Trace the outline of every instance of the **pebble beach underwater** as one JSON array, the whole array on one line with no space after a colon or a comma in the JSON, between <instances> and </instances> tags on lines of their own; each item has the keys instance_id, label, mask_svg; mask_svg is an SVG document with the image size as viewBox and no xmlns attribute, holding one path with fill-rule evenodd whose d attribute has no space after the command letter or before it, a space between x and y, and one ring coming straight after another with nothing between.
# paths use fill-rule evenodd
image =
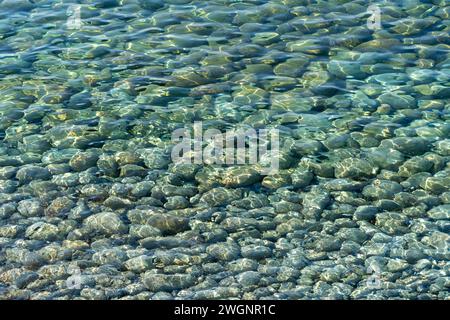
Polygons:
<instances>
[{"instance_id":1,"label":"pebble beach underwater","mask_svg":"<svg viewBox=\"0 0 450 320\"><path fill-rule=\"evenodd\" d=\"M208 299L265 300L450 300L450 2L443 0L348 1L333 0L0 0L0 300L204 300ZM227 150L237 151L233 135L245 130L277 132L276 140L260 139L268 151L252 163L245 154L242 163L222 161ZM174 132L186 131L183 139L192 150L181 149L186 156L204 155L194 161L174 161ZM229 141L211 160L205 154L213 139L203 133L208 130ZM246 137L243 145L250 148L252 140ZM276 163L269 173L263 167Z\"/></svg>"}]
</instances>

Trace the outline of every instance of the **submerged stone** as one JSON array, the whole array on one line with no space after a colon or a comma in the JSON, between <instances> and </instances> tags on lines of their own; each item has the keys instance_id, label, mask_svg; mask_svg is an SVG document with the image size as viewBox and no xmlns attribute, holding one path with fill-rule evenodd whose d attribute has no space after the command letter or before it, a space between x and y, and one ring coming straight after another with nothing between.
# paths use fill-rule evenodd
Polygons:
<instances>
[{"instance_id":1,"label":"submerged stone","mask_svg":"<svg viewBox=\"0 0 450 320\"><path fill-rule=\"evenodd\" d=\"M109 235L120 234L124 233L129 229L120 218L118 215L112 212L103 212L88 217L84 222L86 226L91 230Z\"/></svg>"},{"instance_id":2,"label":"submerged stone","mask_svg":"<svg viewBox=\"0 0 450 320\"><path fill-rule=\"evenodd\" d=\"M148 272L142 276L142 280L144 284L150 291L155 292L165 291L166 292L170 292L174 290L179 290L188 288L194 285L196 281L195 277L191 275L181 274L168 274L170 275L162 274L156 274Z\"/></svg>"}]
</instances>

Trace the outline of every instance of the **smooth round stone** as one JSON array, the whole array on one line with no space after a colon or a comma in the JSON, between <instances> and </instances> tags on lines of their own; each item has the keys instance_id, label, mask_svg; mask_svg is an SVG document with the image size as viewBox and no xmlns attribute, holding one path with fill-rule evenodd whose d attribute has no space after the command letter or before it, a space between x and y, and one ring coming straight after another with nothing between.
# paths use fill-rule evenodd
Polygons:
<instances>
[{"instance_id":1,"label":"smooth round stone","mask_svg":"<svg viewBox=\"0 0 450 320\"><path fill-rule=\"evenodd\" d=\"M76 205L77 204L68 197L64 196L65 197L59 197L53 200L48 206L46 210L46 215L49 216L59 216L57 215L63 216L69 213L71 209L75 207Z\"/></svg>"},{"instance_id":2,"label":"smooth round stone","mask_svg":"<svg viewBox=\"0 0 450 320\"><path fill-rule=\"evenodd\" d=\"M142 273L152 268L153 266L153 261L152 257L144 255L140 255L142 256L135 257L125 261L124 265L127 270L137 273Z\"/></svg>"},{"instance_id":3,"label":"smooth round stone","mask_svg":"<svg viewBox=\"0 0 450 320\"><path fill-rule=\"evenodd\" d=\"M289 77L274 76L272 77L266 77L263 81L263 88L268 91L285 91L293 89L297 86L297 79Z\"/></svg>"},{"instance_id":4,"label":"smooth round stone","mask_svg":"<svg viewBox=\"0 0 450 320\"><path fill-rule=\"evenodd\" d=\"M72 148L76 148L85 149L101 143L103 139L102 135L96 130L92 130L92 128L86 125L80 125L62 126L63 125L52 128L47 133L48 140L49 139L53 146L61 149Z\"/></svg>"},{"instance_id":5,"label":"smooth round stone","mask_svg":"<svg viewBox=\"0 0 450 320\"><path fill-rule=\"evenodd\" d=\"M74 187L78 185L79 185L79 174L75 173L63 173L65 174L57 175L53 176L52 181L55 185L65 187Z\"/></svg>"},{"instance_id":6,"label":"smooth round stone","mask_svg":"<svg viewBox=\"0 0 450 320\"><path fill-rule=\"evenodd\" d=\"M247 85L242 85L241 88L233 92L234 102L240 105L248 105L246 104L255 105L262 105L266 104L269 96L268 92L260 88Z\"/></svg>"},{"instance_id":7,"label":"smooth round stone","mask_svg":"<svg viewBox=\"0 0 450 320\"><path fill-rule=\"evenodd\" d=\"M426 190L436 194L438 194L449 191L450 189L450 175L446 172L443 171L432 177L429 177L422 181L421 185L420 186Z\"/></svg>"},{"instance_id":8,"label":"smooth round stone","mask_svg":"<svg viewBox=\"0 0 450 320\"><path fill-rule=\"evenodd\" d=\"M259 260L267 258L271 256L272 256L272 250L269 248L264 246L258 245L248 245L241 248L241 253L244 258Z\"/></svg>"},{"instance_id":9,"label":"smooth round stone","mask_svg":"<svg viewBox=\"0 0 450 320\"><path fill-rule=\"evenodd\" d=\"M404 208L412 206L417 205L417 201L418 202L415 196L409 193L405 192L401 192L397 194L396 194L394 198L394 201L398 203L400 206Z\"/></svg>"},{"instance_id":10,"label":"smooth round stone","mask_svg":"<svg viewBox=\"0 0 450 320\"><path fill-rule=\"evenodd\" d=\"M390 259L387 264L386 266L388 271L394 273L403 271L409 268L410 266L408 262L404 260L400 259Z\"/></svg>"},{"instance_id":11,"label":"smooth round stone","mask_svg":"<svg viewBox=\"0 0 450 320\"><path fill-rule=\"evenodd\" d=\"M437 75L438 75L436 71L428 69L417 69L409 73L409 77L417 84L434 82L436 79Z\"/></svg>"},{"instance_id":12,"label":"smooth round stone","mask_svg":"<svg viewBox=\"0 0 450 320\"><path fill-rule=\"evenodd\" d=\"M291 112L287 112L282 114L274 116L274 119L277 119L282 124L297 123L299 119L299 116L295 113Z\"/></svg>"},{"instance_id":13,"label":"smooth round stone","mask_svg":"<svg viewBox=\"0 0 450 320\"><path fill-rule=\"evenodd\" d=\"M103 154L101 155L100 155L98 160L97 162L97 166L101 171L104 175L114 177L119 175L119 167L113 156Z\"/></svg>"},{"instance_id":14,"label":"smooth round stone","mask_svg":"<svg viewBox=\"0 0 450 320\"><path fill-rule=\"evenodd\" d=\"M19 233L23 233L24 229L23 227L20 227L16 225L7 225L0 227L0 237L4 238L1 240L2 245L7 245L8 243L7 237L12 239L19 235Z\"/></svg>"},{"instance_id":15,"label":"smooth round stone","mask_svg":"<svg viewBox=\"0 0 450 320\"><path fill-rule=\"evenodd\" d=\"M210 190L204 193L200 198L200 202L208 205L212 207L218 207L223 206L229 204L233 201L241 198L242 192L241 190L227 189L222 187L218 187Z\"/></svg>"},{"instance_id":16,"label":"smooth round stone","mask_svg":"<svg viewBox=\"0 0 450 320\"><path fill-rule=\"evenodd\" d=\"M314 174L310 171L302 168L296 168L291 175L291 177L292 185L296 188L304 188L308 186L314 178Z\"/></svg>"},{"instance_id":17,"label":"smooth round stone","mask_svg":"<svg viewBox=\"0 0 450 320\"><path fill-rule=\"evenodd\" d=\"M236 276L236 280L245 288L258 285L260 282L262 277L258 272L254 271L248 271L241 273Z\"/></svg>"},{"instance_id":18,"label":"smooth round stone","mask_svg":"<svg viewBox=\"0 0 450 320\"><path fill-rule=\"evenodd\" d=\"M299 40L286 43L286 50L289 52L300 52L313 55L320 55L325 53L327 48L323 45L318 40L314 39L307 39L303 40Z\"/></svg>"},{"instance_id":19,"label":"smooth round stone","mask_svg":"<svg viewBox=\"0 0 450 320\"><path fill-rule=\"evenodd\" d=\"M450 139L444 139L437 142L436 141L436 145L437 153L438 153L443 156L450 156Z\"/></svg>"},{"instance_id":20,"label":"smooth round stone","mask_svg":"<svg viewBox=\"0 0 450 320\"><path fill-rule=\"evenodd\" d=\"M302 140L296 141L294 145L292 147L292 151L293 151L301 155L311 155L316 154L324 150L323 144L319 141L313 140L308 140L304 139Z\"/></svg>"},{"instance_id":21,"label":"smooth round stone","mask_svg":"<svg viewBox=\"0 0 450 320\"><path fill-rule=\"evenodd\" d=\"M402 109L415 108L417 103L413 96L406 95L402 95L394 93L384 93L377 98L380 104L386 104L394 108L395 109Z\"/></svg>"},{"instance_id":22,"label":"smooth round stone","mask_svg":"<svg viewBox=\"0 0 450 320\"><path fill-rule=\"evenodd\" d=\"M194 88L191 89L190 95L193 96L198 96L200 97L206 95L210 95L223 94L231 92L231 88L228 84L212 83L214 84L209 84L198 86Z\"/></svg>"},{"instance_id":23,"label":"smooth round stone","mask_svg":"<svg viewBox=\"0 0 450 320\"><path fill-rule=\"evenodd\" d=\"M169 210L182 209L186 208L189 206L189 202L185 197L179 196L175 196L167 198L167 202L164 205L165 208Z\"/></svg>"},{"instance_id":24,"label":"smooth round stone","mask_svg":"<svg viewBox=\"0 0 450 320\"><path fill-rule=\"evenodd\" d=\"M317 176L325 178L334 178L334 168L332 163L328 162L317 163L309 159L305 161L300 162L301 166L310 170Z\"/></svg>"},{"instance_id":25,"label":"smooth round stone","mask_svg":"<svg viewBox=\"0 0 450 320\"><path fill-rule=\"evenodd\" d=\"M249 271L256 271L258 268L258 263L255 261L250 259L244 258L229 262L229 267L230 271L242 273Z\"/></svg>"},{"instance_id":26,"label":"smooth round stone","mask_svg":"<svg viewBox=\"0 0 450 320\"><path fill-rule=\"evenodd\" d=\"M232 204L237 207L247 209L253 209L258 208L265 207L269 205L269 201L268 201L266 196L261 194L257 195L250 194L249 196L239 200L234 201Z\"/></svg>"},{"instance_id":27,"label":"smooth round stone","mask_svg":"<svg viewBox=\"0 0 450 320\"><path fill-rule=\"evenodd\" d=\"M37 222L30 226L26 229L25 236L30 239L37 240L52 241L58 238L59 236L59 230L57 226L48 223L42 222Z\"/></svg>"},{"instance_id":28,"label":"smooth round stone","mask_svg":"<svg viewBox=\"0 0 450 320\"><path fill-rule=\"evenodd\" d=\"M402 166L399 167L399 172L398 170L399 175L405 177L409 177L413 175L414 174L424 172L429 172L432 170L433 166L433 162L425 158L421 157L414 157L404 162Z\"/></svg>"},{"instance_id":29,"label":"smooth round stone","mask_svg":"<svg viewBox=\"0 0 450 320\"><path fill-rule=\"evenodd\" d=\"M391 235L395 235L407 233L409 229L408 226L408 219L400 214L395 212L383 212L377 214L376 219L376 225L381 228L384 232L386 232Z\"/></svg>"},{"instance_id":30,"label":"smooth round stone","mask_svg":"<svg viewBox=\"0 0 450 320\"><path fill-rule=\"evenodd\" d=\"M264 177L261 184L265 187L269 189L275 190L288 185L291 183L291 177L289 173L285 172L279 172L281 173L276 173L269 176Z\"/></svg>"},{"instance_id":31,"label":"smooth round stone","mask_svg":"<svg viewBox=\"0 0 450 320\"><path fill-rule=\"evenodd\" d=\"M9 218L12 214L16 212L17 205L14 203L8 203L0 205L0 219L5 219Z\"/></svg>"},{"instance_id":32,"label":"smooth round stone","mask_svg":"<svg viewBox=\"0 0 450 320\"><path fill-rule=\"evenodd\" d=\"M280 63L274 67L273 71L274 73L275 74L279 76L292 77L294 78L300 76L303 71L304 67L309 63L309 59L305 56L296 56L294 57L289 59L282 63Z\"/></svg>"},{"instance_id":33,"label":"smooth round stone","mask_svg":"<svg viewBox=\"0 0 450 320\"><path fill-rule=\"evenodd\" d=\"M401 182L401 185L406 189L416 189L421 185L424 183L425 179L431 176L431 174L426 172L421 172L423 173L418 173L413 175L404 181Z\"/></svg>"},{"instance_id":34,"label":"smooth round stone","mask_svg":"<svg viewBox=\"0 0 450 320\"><path fill-rule=\"evenodd\" d=\"M330 76L327 71L306 71L299 80L299 83L306 88L308 88L318 95L322 95L320 94L331 96L336 90L327 90L333 88L327 87ZM316 101L320 102L320 96L316 97L309 98L309 100Z\"/></svg>"},{"instance_id":35,"label":"smooth round stone","mask_svg":"<svg viewBox=\"0 0 450 320\"><path fill-rule=\"evenodd\" d=\"M76 154L71 158L69 163L72 169L76 171L83 171L96 166L99 158L99 153L94 151L89 151L85 152L80 152Z\"/></svg>"},{"instance_id":36,"label":"smooth round stone","mask_svg":"<svg viewBox=\"0 0 450 320\"><path fill-rule=\"evenodd\" d=\"M22 183L28 183L34 180L47 180L51 178L51 175L48 169L41 167L32 165L28 165L19 169L16 174L16 178Z\"/></svg>"},{"instance_id":37,"label":"smooth round stone","mask_svg":"<svg viewBox=\"0 0 450 320\"><path fill-rule=\"evenodd\" d=\"M412 17L408 17L410 18L400 20L396 22L395 26L390 29L395 32L402 35L407 36L414 35L423 31L436 22L437 21L430 17L418 19Z\"/></svg>"},{"instance_id":38,"label":"smooth round stone","mask_svg":"<svg viewBox=\"0 0 450 320\"><path fill-rule=\"evenodd\" d=\"M140 7L146 10L157 10L163 7L164 5L164 1L162 0L154 0L150 1L144 0L138 0Z\"/></svg>"},{"instance_id":39,"label":"smooth round stone","mask_svg":"<svg viewBox=\"0 0 450 320\"><path fill-rule=\"evenodd\" d=\"M274 210L277 214L278 213L298 212L302 210L302 206L300 204L296 203L288 202L290 201L284 201L284 200L273 204Z\"/></svg>"},{"instance_id":40,"label":"smooth round stone","mask_svg":"<svg viewBox=\"0 0 450 320\"><path fill-rule=\"evenodd\" d=\"M127 199L123 199L119 197L111 196L104 200L104 206L105 206L113 210L127 209L128 208L133 207L133 204Z\"/></svg>"},{"instance_id":41,"label":"smooth round stone","mask_svg":"<svg viewBox=\"0 0 450 320\"><path fill-rule=\"evenodd\" d=\"M402 186L398 183L393 181L376 179L369 185L364 188L362 193L366 197L372 199L393 199L395 195L403 190Z\"/></svg>"},{"instance_id":42,"label":"smooth round stone","mask_svg":"<svg viewBox=\"0 0 450 320\"><path fill-rule=\"evenodd\" d=\"M271 98L271 104L272 102L271 108L275 110L283 110L297 112L305 112L310 111L313 107L310 99L306 98L302 98L301 95L293 90L289 90L291 91L280 93L272 93Z\"/></svg>"},{"instance_id":43,"label":"smooth round stone","mask_svg":"<svg viewBox=\"0 0 450 320\"><path fill-rule=\"evenodd\" d=\"M237 244L230 242L223 242L225 243L221 243L213 244L211 245L206 248L206 252L215 259L219 260L220 261L230 261L237 260L240 255L241 251L241 250Z\"/></svg>"},{"instance_id":44,"label":"smooth round stone","mask_svg":"<svg viewBox=\"0 0 450 320\"><path fill-rule=\"evenodd\" d=\"M401 126L395 123L393 123L385 121L377 121L368 124L364 126L363 132L364 132L378 139L384 139L393 137L394 135L395 130L401 127Z\"/></svg>"},{"instance_id":45,"label":"smooth round stone","mask_svg":"<svg viewBox=\"0 0 450 320\"><path fill-rule=\"evenodd\" d=\"M416 129L416 132L419 137L422 137L426 139L433 139L433 140L449 136L450 134L450 125L446 124L443 125L437 124L436 125L432 127L426 126L420 127Z\"/></svg>"},{"instance_id":46,"label":"smooth round stone","mask_svg":"<svg viewBox=\"0 0 450 320\"><path fill-rule=\"evenodd\" d=\"M137 198L140 198L145 197L150 194L152 189L154 186L154 182L150 181L142 181L144 182L139 182L134 185L131 191L131 195Z\"/></svg>"},{"instance_id":47,"label":"smooth round stone","mask_svg":"<svg viewBox=\"0 0 450 320\"><path fill-rule=\"evenodd\" d=\"M162 234L160 230L154 227L147 225L142 225L132 224L130 227L129 232L130 236L140 238L140 239L159 236Z\"/></svg>"},{"instance_id":48,"label":"smooth round stone","mask_svg":"<svg viewBox=\"0 0 450 320\"><path fill-rule=\"evenodd\" d=\"M241 167L233 167L224 171L221 182L225 187L232 187L232 188L249 186L254 184L261 180L261 176L259 175L258 171L252 168L248 167L244 167L240 166Z\"/></svg>"},{"instance_id":49,"label":"smooth round stone","mask_svg":"<svg viewBox=\"0 0 450 320\"><path fill-rule=\"evenodd\" d=\"M335 169L335 176L338 178L345 178L362 179L375 176L379 169L372 163L366 160L353 158L348 158L336 164Z\"/></svg>"},{"instance_id":50,"label":"smooth round stone","mask_svg":"<svg viewBox=\"0 0 450 320\"><path fill-rule=\"evenodd\" d=\"M339 78L344 79L348 77L352 77L356 79L361 79L365 78L366 74L361 70L361 64L357 61L345 61L331 60L327 66L327 70L332 74Z\"/></svg>"},{"instance_id":51,"label":"smooth round stone","mask_svg":"<svg viewBox=\"0 0 450 320\"><path fill-rule=\"evenodd\" d=\"M410 264L414 264L422 259L426 258L426 256L422 250L418 248L413 248L406 250L406 251L403 256L404 259Z\"/></svg>"},{"instance_id":52,"label":"smooth round stone","mask_svg":"<svg viewBox=\"0 0 450 320\"><path fill-rule=\"evenodd\" d=\"M369 52L380 51L391 50L395 47L401 45L400 41L396 39L390 38L392 39L376 39L365 42L357 46L356 46L355 50L362 52Z\"/></svg>"},{"instance_id":53,"label":"smooth round stone","mask_svg":"<svg viewBox=\"0 0 450 320\"><path fill-rule=\"evenodd\" d=\"M342 241L334 237L329 236L325 236L315 242L315 246L316 246L318 251L323 252L329 252L336 251L340 250L342 243Z\"/></svg>"},{"instance_id":54,"label":"smooth round stone","mask_svg":"<svg viewBox=\"0 0 450 320\"><path fill-rule=\"evenodd\" d=\"M44 212L44 208L42 204L39 200L29 199L31 200L26 200L20 201L17 207L17 211L22 215L27 217L31 217L42 216Z\"/></svg>"},{"instance_id":55,"label":"smooth round stone","mask_svg":"<svg viewBox=\"0 0 450 320\"><path fill-rule=\"evenodd\" d=\"M123 166L120 168L120 177L144 177L148 174L148 170L142 167L142 166L132 164L128 164Z\"/></svg>"},{"instance_id":56,"label":"smooth round stone","mask_svg":"<svg viewBox=\"0 0 450 320\"><path fill-rule=\"evenodd\" d=\"M50 164L46 167L53 176L58 175L62 175L70 172L71 171L71 167L67 164Z\"/></svg>"},{"instance_id":57,"label":"smooth round stone","mask_svg":"<svg viewBox=\"0 0 450 320\"><path fill-rule=\"evenodd\" d=\"M84 223L88 229L99 232L107 235L122 234L126 232L128 228L116 213L110 212L102 212L88 217L84 222Z\"/></svg>"},{"instance_id":58,"label":"smooth round stone","mask_svg":"<svg viewBox=\"0 0 450 320\"><path fill-rule=\"evenodd\" d=\"M330 136L327 139L321 143L329 150L344 148L347 144L350 137L350 135L348 134L334 134Z\"/></svg>"},{"instance_id":59,"label":"smooth round stone","mask_svg":"<svg viewBox=\"0 0 450 320\"><path fill-rule=\"evenodd\" d=\"M101 290L93 288L82 288L80 292L80 296L85 299L90 300L104 300L107 298L105 294L104 290Z\"/></svg>"},{"instance_id":60,"label":"smooth round stone","mask_svg":"<svg viewBox=\"0 0 450 320\"><path fill-rule=\"evenodd\" d=\"M259 32L254 35L254 37L252 37L252 42L256 44L266 46L279 41L279 34L275 32Z\"/></svg>"},{"instance_id":61,"label":"smooth round stone","mask_svg":"<svg viewBox=\"0 0 450 320\"><path fill-rule=\"evenodd\" d=\"M271 75L272 73L272 67L266 64L258 63L260 64L250 64L246 66L244 72L247 73L254 75L264 76L265 75Z\"/></svg>"},{"instance_id":62,"label":"smooth round stone","mask_svg":"<svg viewBox=\"0 0 450 320\"><path fill-rule=\"evenodd\" d=\"M143 159L146 167L150 169L163 169L167 168L168 164L170 163L170 159L168 154L163 150L158 148L154 148L152 149L145 149L137 150L138 155Z\"/></svg>"},{"instance_id":63,"label":"smooth round stone","mask_svg":"<svg viewBox=\"0 0 450 320\"><path fill-rule=\"evenodd\" d=\"M429 150L431 146L429 141L427 139L416 137L397 137L397 138L382 140L380 147L393 149L397 150L406 155L413 156L421 155Z\"/></svg>"},{"instance_id":64,"label":"smooth round stone","mask_svg":"<svg viewBox=\"0 0 450 320\"><path fill-rule=\"evenodd\" d=\"M92 96L89 92L81 92L74 95L72 95L67 103L67 107L73 109L82 109L89 108L92 104L91 100Z\"/></svg>"},{"instance_id":65,"label":"smooth round stone","mask_svg":"<svg viewBox=\"0 0 450 320\"><path fill-rule=\"evenodd\" d=\"M63 163L67 164L70 160L78 151L77 149L72 148L70 149L56 150L54 149L50 150L42 155L42 160L41 158L42 163L47 164L54 164Z\"/></svg>"},{"instance_id":66,"label":"smooth round stone","mask_svg":"<svg viewBox=\"0 0 450 320\"><path fill-rule=\"evenodd\" d=\"M190 228L189 223L189 219L181 217L171 215L167 214L151 214L146 220L147 224L156 228L160 230L163 234L170 235L189 230Z\"/></svg>"},{"instance_id":67,"label":"smooth round stone","mask_svg":"<svg viewBox=\"0 0 450 320\"><path fill-rule=\"evenodd\" d=\"M150 272L146 272L142 277L142 280L144 284L150 291L154 292L163 291L170 292L174 290L179 290L188 288L194 285L197 279L193 276L188 274L155 274Z\"/></svg>"},{"instance_id":68,"label":"smooth round stone","mask_svg":"<svg viewBox=\"0 0 450 320\"><path fill-rule=\"evenodd\" d=\"M118 268L122 267L122 266L124 262L127 258L127 256L124 251L123 251L118 248L108 248L95 252L92 257L92 261L98 265L110 265Z\"/></svg>"},{"instance_id":69,"label":"smooth round stone","mask_svg":"<svg viewBox=\"0 0 450 320\"><path fill-rule=\"evenodd\" d=\"M49 150L51 147L50 143L46 140L44 135L31 135L23 138L23 140L22 144L19 144L19 149L23 151L24 152L39 153L43 153Z\"/></svg>"},{"instance_id":70,"label":"smooth round stone","mask_svg":"<svg viewBox=\"0 0 450 320\"><path fill-rule=\"evenodd\" d=\"M10 194L15 192L19 186L19 184L17 181L1 180L0 181L0 193Z\"/></svg>"},{"instance_id":71,"label":"smooth round stone","mask_svg":"<svg viewBox=\"0 0 450 320\"><path fill-rule=\"evenodd\" d=\"M31 283L39 279L39 274L35 272L28 272L21 275L15 280L15 284L19 289L23 289L25 288Z\"/></svg>"},{"instance_id":72,"label":"smooth round stone","mask_svg":"<svg viewBox=\"0 0 450 320\"><path fill-rule=\"evenodd\" d=\"M127 151L118 151L114 156L114 158L119 166L123 166L129 164L138 164L136 165L142 164L142 160L141 159L136 153Z\"/></svg>"},{"instance_id":73,"label":"smooth round stone","mask_svg":"<svg viewBox=\"0 0 450 320\"><path fill-rule=\"evenodd\" d=\"M427 83L429 84L423 84L414 86L414 90L422 95L437 99L447 99L450 95L450 91L448 87L440 85L435 85L431 84Z\"/></svg>"},{"instance_id":74,"label":"smooth round stone","mask_svg":"<svg viewBox=\"0 0 450 320\"><path fill-rule=\"evenodd\" d=\"M11 179L16 176L16 175L18 168L11 166L4 166L0 168L0 179L3 180L7 180Z\"/></svg>"},{"instance_id":75,"label":"smooth round stone","mask_svg":"<svg viewBox=\"0 0 450 320\"><path fill-rule=\"evenodd\" d=\"M336 234L337 237L342 240L348 240L352 241L361 245L362 244L367 240L368 236L365 232L357 228L341 228Z\"/></svg>"},{"instance_id":76,"label":"smooth round stone","mask_svg":"<svg viewBox=\"0 0 450 320\"><path fill-rule=\"evenodd\" d=\"M361 206L359 207L355 210L353 218L356 220L362 220L369 221L373 220L378 212L378 208L376 206L366 205L365 206Z\"/></svg>"}]
</instances>

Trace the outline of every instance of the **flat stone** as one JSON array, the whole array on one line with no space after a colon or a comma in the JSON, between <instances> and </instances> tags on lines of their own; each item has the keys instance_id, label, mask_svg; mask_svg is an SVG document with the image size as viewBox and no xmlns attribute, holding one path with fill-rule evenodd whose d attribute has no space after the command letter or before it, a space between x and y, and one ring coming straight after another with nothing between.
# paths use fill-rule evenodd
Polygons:
<instances>
[{"instance_id":1,"label":"flat stone","mask_svg":"<svg viewBox=\"0 0 450 320\"><path fill-rule=\"evenodd\" d=\"M144 284L149 290L153 292L157 292L161 291L170 292L174 290L180 290L188 288L194 285L197 279L193 276L188 274L156 274L148 272L142 276L142 280Z\"/></svg>"},{"instance_id":2,"label":"flat stone","mask_svg":"<svg viewBox=\"0 0 450 320\"><path fill-rule=\"evenodd\" d=\"M51 179L51 175L48 169L41 167L32 165L28 165L19 169L16 174L16 178L22 183L28 183L34 180L47 180Z\"/></svg>"},{"instance_id":3,"label":"flat stone","mask_svg":"<svg viewBox=\"0 0 450 320\"><path fill-rule=\"evenodd\" d=\"M189 219L168 214L153 214L148 217L146 222L147 224L156 228L160 230L164 234L170 235L189 230L190 228L189 223Z\"/></svg>"},{"instance_id":4,"label":"flat stone","mask_svg":"<svg viewBox=\"0 0 450 320\"><path fill-rule=\"evenodd\" d=\"M446 205L441 205L433 208L427 212L427 214L431 219L438 220L449 220L450 218L450 204L444 204Z\"/></svg>"}]
</instances>

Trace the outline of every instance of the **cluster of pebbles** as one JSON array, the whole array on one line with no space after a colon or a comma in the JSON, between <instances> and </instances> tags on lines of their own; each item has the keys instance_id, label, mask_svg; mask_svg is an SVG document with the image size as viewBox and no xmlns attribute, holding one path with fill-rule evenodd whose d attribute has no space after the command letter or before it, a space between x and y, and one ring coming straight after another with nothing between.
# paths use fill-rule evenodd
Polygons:
<instances>
[{"instance_id":1,"label":"cluster of pebbles","mask_svg":"<svg viewBox=\"0 0 450 320\"><path fill-rule=\"evenodd\" d=\"M0 299L449 299L450 277L450 6L446 0L380 1L381 29L371 31L367 25L367 1L261 0L88 0L80 2L81 28L67 29L68 9L79 2L67 0L0 0ZM170 159L172 131L192 124L202 120L204 129L275 128L281 132L280 169L275 175L263 176L258 166L240 165L221 167L205 164L174 164Z\"/></svg>"}]
</instances>

